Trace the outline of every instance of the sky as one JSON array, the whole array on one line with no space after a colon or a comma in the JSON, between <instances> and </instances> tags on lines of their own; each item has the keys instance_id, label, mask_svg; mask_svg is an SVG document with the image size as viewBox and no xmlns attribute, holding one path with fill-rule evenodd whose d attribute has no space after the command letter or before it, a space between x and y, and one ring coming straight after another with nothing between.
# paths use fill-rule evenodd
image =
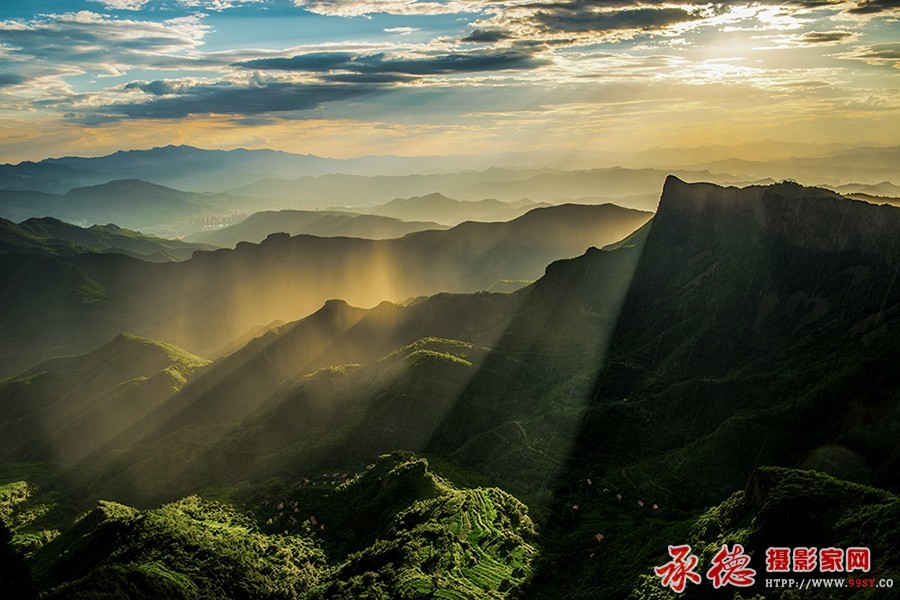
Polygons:
<instances>
[{"instance_id":1,"label":"sky","mask_svg":"<svg viewBox=\"0 0 900 600\"><path fill-rule=\"evenodd\" d=\"M66 155L90 156L178 143L210 148L271 148L338 158L372 155L498 155L534 151L581 159L646 149L749 144L764 140L825 145L887 145L900 143L900 0L810 0L707 3L683 0L178 0L4 0L0 5L0 162L14 162Z\"/></svg>"}]
</instances>

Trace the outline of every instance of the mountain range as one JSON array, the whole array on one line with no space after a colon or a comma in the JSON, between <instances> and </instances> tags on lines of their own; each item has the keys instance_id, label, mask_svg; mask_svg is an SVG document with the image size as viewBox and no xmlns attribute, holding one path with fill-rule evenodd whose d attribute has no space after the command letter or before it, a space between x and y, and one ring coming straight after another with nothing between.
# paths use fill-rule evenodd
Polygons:
<instances>
[{"instance_id":1,"label":"mountain range","mask_svg":"<svg viewBox=\"0 0 900 600\"><path fill-rule=\"evenodd\" d=\"M121 151L98 157L67 157L15 164L0 165L0 189L64 193L73 188L100 184L123 178L141 179L161 185L194 191L222 192L262 181L339 174L359 176L387 175L403 177L418 173L437 182L457 180L456 187L466 179L473 188L478 182L499 183L524 180L538 174L593 170L600 166L619 166L639 170L651 165L668 172L679 173L685 178L735 182L794 178L812 184L835 186L854 183L872 184L886 180L897 181L898 147L833 147L767 141L757 145L653 149L631 154L619 152L588 161L571 160L558 164L540 152L509 154L488 159L475 156L438 156L426 157L372 156L350 159L335 159L263 149L208 150L187 146L170 146L141 150ZM461 194L456 188L427 185L400 191L379 201L440 191L451 196L471 200L487 197L503 199L492 193ZM613 200L598 187L558 198L538 198L542 201L571 201L581 196L602 195L608 201ZM270 182L268 196L279 196L277 182ZM698 175L703 171L728 174L723 178ZM501 167L484 171L485 163ZM367 200L365 194L358 194L357 201ZM645 193L658 192L659 186ZM532 165L551 165L551 169ZM449 180L443 174L453 174Z\"/></svg>"},{"instance_id":2,"label":"mountain range","mask_svg":"<svg viewBox=\"0 0 900 600\"><path fill-rule=\"evenodd\" d=\"M363 211L376 215L401 219L408 221L429 220L448 225L456 225L464 221L484 221L488 222L505 221L516 218L533 209L550 206L545 203L535 203L528 200L522 200L515 202L502 202L491 199L462 202L447 197L439 193L434 193L423 196L406 198L397 198L379 206Z\"/></svg>"},{"instance_id":3,"label":"mountain range","mask_svg":"<svg viewBox=\"0 0 900 600\"><path fill-rule=\"evenodd\" d=\"M225 227L199 231L185 237L185 241L205 242L221 247L234 247L241 242L260 243L273 233L286 233L292 236L304 234L325 237L351 237L367 239L391 239L401 237L414 232L426 230L443 230L449 227L430 221L408 221L395 218L336 211L313 211L281 210L279 211L262 211L254 213L239 223Z\"/></svg>"},{"instance_id":4,"label":"mountain range","mask_svg":"<svg viewBox=\"0 0 900 600\"><path fill-rule=\"evenodd\" d=\"M276 320L288 321L309 314L331 298L342 298L358 306L373 306L384 300L400 301L441 291L464 292L489 289L500 281L517 282L519 287L540 277L549 261L582 253L589 246L611 243L647 221L652 214L608 205L591 206L564 205L534 210L512 221L497 223L467 222L445 231L421 231L390 241L273 234L260 244L239 243L236 248L196 253L184 262L155 265L118 255L88 254L69 256L32 255L25 259L16 254L0 255L0 271L7 280L20 282L2 298L4 337L1 350L6 374L50 357L95 348L123 330L182 346L199 355L211 356L252 330Z\"/></svg>"},{"instance_id":5,"label":"mountain range","mask_svg":"<svg viewBox=\"0 0 900 600\"><path fill-rule=\"evenodd\" d=\"M63 193L73 188L100 184L121 178L124 172L128 178L142 179L164 186L199 190L222 191L264 178L314 176L335 172L365 175L378 173L405 174L444 168L445 157L367 157L341 160L263 149L207 150L184 145L178 146L170 145L146 150L119 151L106 156L49 158L38 162L27 161L14 165L0 165L0 189L15 190L29 190ZM482 161L471 159L454 161L458 168L472 168Z\"/></svg>"},{"instance_id":6,"label":"mountain range","mask_svg":"<svg viewBox=\"0 0 900 600\"><path fill-rule=\"evenodd\" d=\"M145 229L157 226L184 222L201 215L220 215L243 211L254 204L246 199L223 194L191 193L165 187L135 179L112 181L98 185L71 189L64 194L28 191L0 190L0 217L15 221L32 218L52 217L83 226L113 222L122 227Z\"/></svg>"},{"instance_id":7,"label":"mountain range","mask_svg":"<svg viewBox=\"0 0 900 600\"><path fill-rule=\"evenodd\" d=\"M282 297L339 272L350 280L309 316L273 326L228 355L211 361L149 337L113 334L86 355L48 360L0 383L4 428L0 450L8 469L0 500L6 526L1 568L20 589L59 599L151 589L157 597L230 596L289 598L413 597L668 598L652 568L667 562L669 545L691 544L705 568L722 543L744 545L761 575L768 546L868 547L875 580L900 577L899 378L894 364L900 351L900 208L850 200L832 191L786 183L738 189L666 178L656 216L603 205L540 208L508 223L475 223L383 241L278 236L160 266L103 254L66 257L2 256L5 281L16 281L22 301L4 306L6 331L23 322L35 346L52 341L31 316L64 315L110 332L135 322L120 318L125 298L141 298L134 315L178 314L171 327L189 339L245 307L264 321L275 316L260 299ZM395 272L443 291L482 291L501 274L524 273L526 254L546 265L533 283L513 293L432 293L400 287ZM359 286L384 286L405 302L362 303L351 296ZM56 306L25 304L52 289L67 294ZM684 596L713 599L718 592L705 583ZM559 260L547 257L564 243L583 248ZM304 267L339 255L324 271ZM750 593L770 594L759 581ZM286 282L299 270L296 288Z\"/></svg>"},{"instance_id":8,"label":"mountain range","mask_svg":"<svg viewBox=\"0 0 900 600\"><path fill-rule=\"evenodd\" d=\"M333 174L295 179L265 179L230 191L236 195L287 200L318 208L341 206L358 211L399 198L420 197L437 191L452 198L468 201L477 201L487 198L509 203L524 201L558 203L588 197L595 198L598 203L611 202L620 203L623 198L629 199L628 207L643 210L653 210L658 202L660 189L669 172L657 169L627 169L615 167L575 171L564 171L548 169L530 169L518 170L493 168L485 171L424 175L392 176L366 176ZM686 179L709 181L735 181L733 176L701 170L683 170L676 173Z\"/></svg>"}]
</instances>

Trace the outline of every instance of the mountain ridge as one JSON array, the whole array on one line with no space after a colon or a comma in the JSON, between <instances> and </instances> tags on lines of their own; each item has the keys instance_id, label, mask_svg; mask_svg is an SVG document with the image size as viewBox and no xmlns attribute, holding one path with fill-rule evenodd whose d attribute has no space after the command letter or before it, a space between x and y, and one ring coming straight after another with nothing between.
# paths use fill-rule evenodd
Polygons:
<instances>
[{"instance_id":1,"label":"mountain ridge","mask_svg":"<svg viewBox=\"0 0 900 600\"><path fill-rule=\"evenodd\" d=\"M350 212L328 211L307 211L285 209L276 211L262 211L254 213L240 223L219 229L194 233L186 236L185 240L189 241L213 243L218 246L234 247L240 242L260 243L272 233L286 233L293 236L303 234L316 235L322 237L354 237L366 239L389 239L401 237L409 233L429 229L447 229L448 227L435 222L407 221L388 217Z\"/></svg>"}]
</instances>

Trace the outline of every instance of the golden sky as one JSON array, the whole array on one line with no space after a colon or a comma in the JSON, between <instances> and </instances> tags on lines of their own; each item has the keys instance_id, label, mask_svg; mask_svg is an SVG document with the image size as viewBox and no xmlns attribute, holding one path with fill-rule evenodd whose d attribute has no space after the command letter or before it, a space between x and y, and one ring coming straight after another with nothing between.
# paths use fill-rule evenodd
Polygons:
<instances>
[{"instance_id":1,"label":"golden sky","mask_svg":"<svg viewBox=\"0 0 900 600\"><path fill-rule=\"evenodd\" d=\"M654 147L729 146L765 140L831 145L896 144L900 139L900 8L895 0L721 2L596 0L52 0L4 0L0 12L0 161L14 162L66 155L98 155L115 151L181 143L208 148L270 148L341 158L368 155L504 154L533 150L582 159Z\"/></svg>"}]
</instances>

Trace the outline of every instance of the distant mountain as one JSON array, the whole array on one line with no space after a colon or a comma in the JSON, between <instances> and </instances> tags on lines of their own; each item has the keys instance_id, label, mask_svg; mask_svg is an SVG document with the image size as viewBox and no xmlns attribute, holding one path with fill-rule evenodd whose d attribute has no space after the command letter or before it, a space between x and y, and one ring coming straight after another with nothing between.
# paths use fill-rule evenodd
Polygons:
<instances>
[{"instance_id":1,"label":"distant mountain","mask_svg":"<svg viewBox=\"0 0 900 600\"><path fill-rule=\"evenodd\" d=\"M5 191L13 190L61 194L75 187L97 184L110 180L109 176L71 167L43 162L35 162L27 161L15 165L7 164L0 165L0 190Z\"/></svg>"},{"instance_id":2,"label":"distant mountain","mask_svg":"<svg viewBox=\"0 0 900 600\"><path fill-rule=\"evenodd\" d=\"M264 180L232 190L234 194L265 198L277 198L316 208L342 206L357 211L399 198L419 197L438 192L450 198L467 201L477 201L488 197L503 202L517 202L529 197L533 202L558 204L582 197L605 197L621 205L619 199L628 197L627 207L643 210L655 210L660 190L670 171L655 169L626 169L617 167L576 171L559 171L548 169L490 169L485 171L427 175L391 176L358 176L334 174L288 180ZM738 181L736 176L703 170L676 170L678 176L691 180L727 182Z\"/></svg>"},{"instance_id":3,"label":"distant mountain","mask_svg":"<svg viewBox=\"0 0 900 600\"><path fill-rule=\"evenodd\" d=\"M54 216L58 218L66 209L62 195L34 191L0 190L0 217L12 221L18 222L32 217Z\"/></svg>"},{"instance_id":4,"label":"distant mountain","mask_svg":"<svg viewBox=\"0 0 900 600\"><path fill-rule=\"evenodd\" d=\"M431 229L440 230L448 227L434 222L408 221L388 217L331 211L313 211L279 210L254 213L240 223L219 229L202 231L186 236L187 241L204 242L223 247L234 247L240 242L260 243L272 233L286 233L293 235L307 234L325 237L354 237L368 239L390 239L400 237L413 232Z\"/></svg>"},{"instance_id":5,"label":"distant mountain","mask_svg":"<svg viewBox=\"0 0 900 600\"><path fill-rule=\"evenodd\" d=\"M757 180L771 178L779 181L793 180L808 184L825 184L842 192L850 191L849 187L860 182L882 185L875 182L900 182L900 171L897 166L900 162L900 146L875 148L848 148L817 155L767 160L715 159L697 163L673 163L670 157L664 165L681 169L707 169L717 172L726 172L745 179Z\"/></svg>"},{"instance_id":6,"label":"distant mountain","mask_svg":"<svg viewBox=\"0 0 900 600\"><path fill-rule=\"evenodd\" d=\"M212 213L217 215L242 209L253 203L244 198L240 198L225 194L204 194L185 192L134 179L112 181L98 185L73 189L62 195L34 192L0 191L0 217L19 221L30 218L48 216L74 223L89 224L114 222L128 228L144 228L187 221L195 217Z\"/></svg>"},{"instance_id":7,"label":"distant mountain","mask_svg":"<svg viewBox=\"0 0 900 600\"><path fill-rule=\"evenodd\" d=\"M834 190L843 194L865 194L875 196L900 197L900 185L896 185L889 181L884 181L876 184L847 184L835 187Z\"/></svg>"},{"instance_id":8,"label":"distant mountain","mask_svg":"<svg viewBox=\"0 0 900 600\"><path fill-rule=\"evenodd\" d=\"M475 201L457 201L436 192L425 196L406 198L397 198L385 204L363 211L368 213L410 221L422 220L438 222L447 225L455 225L465 221L483 221L488 222L509 220L518 217L535 208L551 206L545 203L533 203L529 201L522 201L512 204L490 199Z\"/></svg>"},{"instance_id":9,"label":"distant mountain","mask_svg":"<svg viewBox=\"0 0 900 600\"><path fill-rule=\"evenodd\" d=\"M260 244L239 243L235 249L195 253L192 259L177 264L150 265L119 256L90 254L67 257L32 257L27 260L0 254L0 274L21 283L0 299L0 323L6 334L0 344L4 370L10 374L50 356L88 351L124 330L176 344L200 355L212 355L252 329L279 319L289 321L313 312L328 298L343 298L357 306L373 306L384 300L398 301L441 291L466 292L488 289L500 280L520 281L520 286L541 276L547 264L559 258L581 254L587 246L611 244L646 222L652 214L609 205L589 206L565 205L534 210L508 223L465 223L447 231L422 231L392 240L273 235Z\"/></svg>"},{"instance_id":10,"label":"distant mountain","mask_svg":"<svg viewBox=\"0 0 900 600\"><path fill-rule=\"evenodd\" d=\"M142 179L163 185L193 189L223 189L237 185L248 180L288 173L299 175L327 173L338 169L342 161L309 155L302 155L270 150L208 150L187 146L170 146L144 150L120 151L107 156L93 158L71 157L48 159L38 164L56 167L63 167L113 178L126 174L130 178Z\"/></svg>"},{"instance_id":11,"label":"distant mountain","mask_svg":"<svg viewBox=\"0 0 900 600\"><path fill-rule=\"evenodd\" d=\"M195 190L221 190L242 185L267 177L315 175L338 171L365 168L365 164L271 150L206 150L189 146L169 146L144 150L119 151L106 156L52 158L37 162L25 162L15 165L0 165L0 190L27 190L62 193L74 188L99 184L118 179L140 179L171 187L180 187Z\"/></svg>"},{"instance_id":12,"label":"distant mountain","mask_svg":"<svg viewBox=\"0 0 900 600\"><path fill-rule=\"evenodd\" d=\"M371 175L380 174L404 176L414 173L438 173L454 170L484 169L485 157L467 155L403 157L399 156L372 156L350 159L336 159L264 149L207 150L189 146L170 146L142 150L130 150L97 157L67 157L46 159L39 162L0 165L0 190L25 190L64 193L76 187L88 186L126 178L142 179L156 184L195 191L223 191L265 179L324 175L330 173L343 173L353 175ZM500 165L516 161L507 156L493 159Z\"/></svg>"}]
</instances>

